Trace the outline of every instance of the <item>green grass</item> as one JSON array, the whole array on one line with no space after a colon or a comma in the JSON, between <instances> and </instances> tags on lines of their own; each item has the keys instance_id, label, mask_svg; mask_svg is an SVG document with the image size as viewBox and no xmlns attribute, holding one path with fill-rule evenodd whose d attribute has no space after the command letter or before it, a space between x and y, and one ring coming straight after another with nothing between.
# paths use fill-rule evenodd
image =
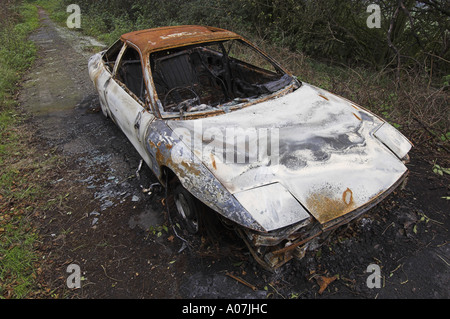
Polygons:
<instances>
[{"instance_id":1,"label":"green grass","mask_svg":"<svg viewBox=\"0 0 450 319\"><path fill-rule=\"evenodd\" d=\"M28 40L28 34L39 26L37 9L33 4L18 1L9 8L10 13L19 18L2 21L0 31L0 92L0 298L26 298L35 289L36 267L38 256L35 250L37 236L27 218L36 199L41 191L38 185L33 182L31 176L36 173L36 164L33 165L22 161L30 155L30 148L22 141L23 133L17 128L24 117L17 111L17 102L14 97L17 92L17 84L36 58L36 49L33 43Z\"/></svg>"},{"instance_id":2,"label":"green grass","mask_svg":"<svg viewBox=\"0 0 450 319\"><path fill-rule=\"evenodd\" d=\"M120 17L102 16L97 12L85 12L83 7L81 10L81 29L73 29L74 31L78 31L86 35L94 37L107 45L111 45L123 34L135 30L135 25L128 18ZM34 2L45 10L49 15L51 19L62 26L66 26L67 19L70 13L66 13L66 4L61 0L35 0ZM113 27L108 27L104 20L112 20L108 23Z\"/></svg>"},{"instance_id":3,"label":"green grass","mask_svg":"<svg viewBox=\"0 0 450 319\"><path fill-rule=\"evenodd\" d=\"M33 2L37 5L43 8L50 16L52 20L57 22L60 23L65 23L69 13L66 12L66 7L62 2L62 0L34 0Z\"/></svg>"}]
</instances>

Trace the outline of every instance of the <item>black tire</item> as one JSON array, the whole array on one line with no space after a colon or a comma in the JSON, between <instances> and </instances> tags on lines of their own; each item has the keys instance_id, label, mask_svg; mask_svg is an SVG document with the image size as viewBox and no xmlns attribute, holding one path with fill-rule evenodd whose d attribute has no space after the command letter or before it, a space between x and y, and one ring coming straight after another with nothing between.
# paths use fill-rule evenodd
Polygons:
<instances>
[{"instance_id":1,"label":"black tire","mask_svg":"<svg viewBox=\"0 0 450 319\"><path fill-rule=\"evenodd\" d=\"M201 228L201 212L202 208L198 200L192 195L179 183L175 188L173 192L175 205L178 215L182 220L184 226L188 232L192 234L198 234Z\"/></svg>"}]
</instances>

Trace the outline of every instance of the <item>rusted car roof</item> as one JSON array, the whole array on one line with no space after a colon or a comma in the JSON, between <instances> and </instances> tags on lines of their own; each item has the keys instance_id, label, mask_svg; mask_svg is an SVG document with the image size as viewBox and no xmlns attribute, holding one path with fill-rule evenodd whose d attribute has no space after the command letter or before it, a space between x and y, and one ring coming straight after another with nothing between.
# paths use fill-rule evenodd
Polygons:
<instances>
[{"instance_id":1,"label":"rusted car roof","mask_svg":"<svg viewBox=\"0 0 450 319\"><path fill-rule=\"evenodd\" d=\"M233 32L223 29L205 26L187 25L183 26L174 26L157 28L137 31L127 33L121 36L122 41L130 43L138 47L143 54L164 49L197 43L237 38L241 38L240 36Z\"/></svg>"}]
</instances>

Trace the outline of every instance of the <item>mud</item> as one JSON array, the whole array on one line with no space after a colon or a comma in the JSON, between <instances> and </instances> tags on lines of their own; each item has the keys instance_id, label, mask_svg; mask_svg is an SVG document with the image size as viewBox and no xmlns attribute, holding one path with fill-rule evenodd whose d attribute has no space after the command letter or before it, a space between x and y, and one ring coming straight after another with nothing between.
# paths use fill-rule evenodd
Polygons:
<instances>
[{"instance_id":1,"label":"mud","mask_svg":"<svg viewBox=\"0 0 450 319\"><path fill-rule=\"evenodd\" d=\"M215 236L190 236L179 229L169 213L173 211L164 189L156 187L151 193L143 192L158 180L144 163L136 175L141 159L122 132L102 114L94 88L88 77L87 61L100 44L75 32L55 25L41 9L41 27L31 36L39 49L39 58L25 80L20 96L21 105L32 117L32 123L42 147L52 149L64 159L64 164L54 169L57 177L51 184L64 198L58 209L36 218L43 241L42 246L46 267L38 279L51 289L52 295L61 298L269 298L279 299L310 298L449 298L450 265L448 202L440 197L449 195L449 178L432 174L429 158L425 158L426 151L417 146L411 153L410 176L406 188L397 190L384 201L348 227L335 231L325 243L316 243L301 261L293 260L274 273L265 271L254 261L243 243L233 234L224 229ZM67 289L68 264L79 264L82 274L81 289ZM381 266L381 288L368 288L366 282L369 275L366 270L371 263ZM255 291L227 275L232 273L257 287ZM319 289L324 277L336 277L320 294Z\"/></svg>"}]
</instances>

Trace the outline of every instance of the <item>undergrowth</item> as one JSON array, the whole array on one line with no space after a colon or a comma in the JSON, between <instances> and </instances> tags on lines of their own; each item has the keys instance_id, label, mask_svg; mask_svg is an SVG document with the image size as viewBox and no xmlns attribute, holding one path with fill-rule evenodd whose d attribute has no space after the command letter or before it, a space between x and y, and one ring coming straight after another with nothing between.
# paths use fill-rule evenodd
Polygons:
<instances>
[{"instance_id":1,"label":"undergrowth","mask_svg":"<svg viewBox=\"0 0 450 319\"><path fill-rule=\"evenodd\" d=\"M32 296L36 293L35 279L39 270L39 258L36 248L38 237L28 218L37 208L36 203L42 194L43 190L39 182L39 175L42 171L42 165L34 157L36 153L29 145L30 134L21 130L24 116L18 109L18 105L16 97L18 90L18 84L26 71L33 63L36 57L36 47L28 38L29 34L39 26L37 8L32 4L20 1L10 1L1 3L0 40L0 189L0 298L24 298Z\"/></svg>"}]
</instances>

